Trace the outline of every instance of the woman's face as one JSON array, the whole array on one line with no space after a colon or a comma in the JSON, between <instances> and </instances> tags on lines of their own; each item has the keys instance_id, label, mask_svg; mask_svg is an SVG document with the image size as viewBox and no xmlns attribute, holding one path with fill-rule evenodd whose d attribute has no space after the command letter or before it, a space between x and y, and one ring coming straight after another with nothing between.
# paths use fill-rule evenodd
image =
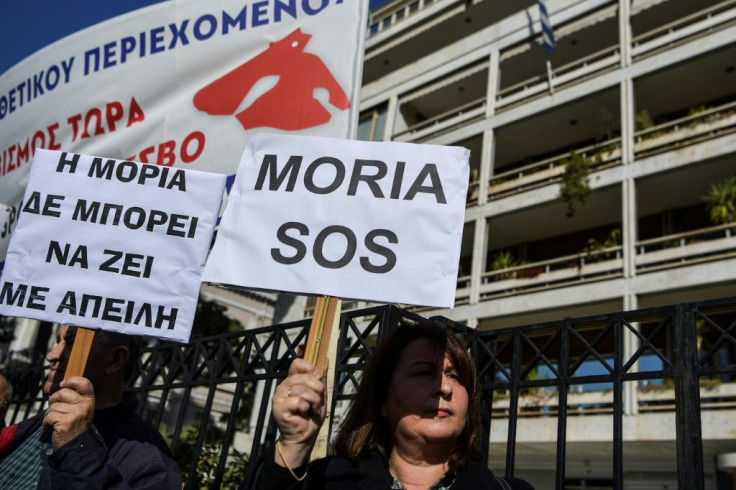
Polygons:
<instances>
[{"instance_id":1,"label":"woman's face","mask_svg":"<svg viewBox=\"0 0 736 490\"><path fill-rule=\"evenodd\" d=\"M468 404L468 394L466 388L459 382L456 370L448 356L437 352L433 343L427 339L418 339L409 343L402 352L397 362L387 397L381 408L382 415L387 417L394 445L409 444L443 443L454 445L465 427Z\"/></svg>"}]
</instances>

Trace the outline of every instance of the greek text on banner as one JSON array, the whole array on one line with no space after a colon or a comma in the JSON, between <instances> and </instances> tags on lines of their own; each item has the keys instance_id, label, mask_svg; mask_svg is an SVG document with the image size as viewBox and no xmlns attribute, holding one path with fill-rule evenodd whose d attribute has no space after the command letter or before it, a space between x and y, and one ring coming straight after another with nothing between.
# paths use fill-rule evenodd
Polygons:
<instances>
[{"instance_id":1,"label":"greek text on banner","mask_svg":"<svg viewBox=\"0 0 736 490\"><path fill-rule=\"evenodd\" d=\"M38 149L34 157L29 182L20 208L18 224L10 244L0 286L0 314L16 316L186 342L189 338L199 293L201 276L216 223L225 183L225 175Z\"/></svg>"}]
</instances>

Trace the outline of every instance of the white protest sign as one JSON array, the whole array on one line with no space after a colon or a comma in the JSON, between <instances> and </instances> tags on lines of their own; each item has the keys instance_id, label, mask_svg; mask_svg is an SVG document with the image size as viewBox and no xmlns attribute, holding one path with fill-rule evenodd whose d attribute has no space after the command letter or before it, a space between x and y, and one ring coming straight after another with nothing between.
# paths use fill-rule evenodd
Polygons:
<instances>
[{"instance_id":1,"label":"white protest sign","mask_svg":"<svg viewBox=\"0 0 736 490\"><path fill-rule=\"evenodd\" d=\"M0 75L0 202L15 208L23 195L35 147L230 174L235 174L247 131L257 128L263 132L287 132L347 138L358 116L365 33L367 24L368 0L220 0L214 3L197 0L163 1L92 26L49 45ZM0 228L11 224L8 216L0 215Z\"/></svg>"},{"instance_id":2,"label":"white protest sign","mask_svg":"<svg viewBox=\"0 0 736 490\"><path fill-rule=\"evenodd\" d=\"M199 293L200 281L217 219L225 182L224 175L37 149L16 228L8 250L0 285L0 314L109 330L129 334L152 336L183 342L188 341Z\"/></svg>"},{"instance_id":3,"label":"white protest sign","mask_svg":"<svg viewBox=\"0 0 736 490\"><path fill-rule=\"evenodd\" d=\"M252 288L329 295L336 297L443 307L453 307L467 192L469 151L465 148L390 142L378 143L305 136L249 134L234 185L202 280Z\"/></svg>"}]
</instances>

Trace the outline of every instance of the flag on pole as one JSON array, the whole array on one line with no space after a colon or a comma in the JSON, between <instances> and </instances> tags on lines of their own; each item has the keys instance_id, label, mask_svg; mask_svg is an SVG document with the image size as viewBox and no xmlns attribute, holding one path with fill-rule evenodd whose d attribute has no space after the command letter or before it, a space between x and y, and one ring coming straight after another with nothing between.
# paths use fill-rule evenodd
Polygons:
<instances>
[{"instance_id":1,"label":"flag on pole","mask_svg":"<svg viewBox=\"0 0 736 490\"><path fill-rule=\"evenodd\" d=\"M542 29L543 46L548 56L550 56L554 51L556 47L556 42L551 24L549 20L548 12L544 0L538 0L538 5L540 13L540 18Z\"/></svg>"}]
</instances>

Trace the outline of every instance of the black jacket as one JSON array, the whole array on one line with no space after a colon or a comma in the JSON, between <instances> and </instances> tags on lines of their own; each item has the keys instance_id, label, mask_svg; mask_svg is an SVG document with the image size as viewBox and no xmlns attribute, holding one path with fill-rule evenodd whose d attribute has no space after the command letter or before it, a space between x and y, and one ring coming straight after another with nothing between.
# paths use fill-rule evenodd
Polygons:
<instances>
[{"instance_id":1,"label":"black jacket","mask_svg":"<svg viewBox=\"0 0 736 490\"><path fill-rule=\"evenodd\" d=\"M154 489L158 490L181 489L181 474L165 441L155 429L136 415L137 398L131 393L125 393L121 404L95 411L93 425L88 430L49 455L42 453L42 468L38 488L74 489ZM0 461L8 455L42 424L43 417L42 413L17 424L5 428L0 436Z\"/></svg>"},{"instance_id":2,"label":"black jacket","mask_svg":"<svg viewBox=\"0 0 736 490\"><path fill-rule=\"evenodd\" d=\"M290 490L390 490L393 480L383 459L376 453L362 463L360 467L345 457L335 456L319 459L309 465L308 476L301 482L296 481L286 469L274 463L274 450L271 446L255 463L240 490L267 490L271 489ZM492 490L533 490L532 486L522 480L511 478L503 479L495 477L489 468L479 463L472 463L457 470L457 478L452 487L461 490L467 489ZM294 470L299 475L303 474L306 468L299 468Z\"/></svg>"}]
</instances>

